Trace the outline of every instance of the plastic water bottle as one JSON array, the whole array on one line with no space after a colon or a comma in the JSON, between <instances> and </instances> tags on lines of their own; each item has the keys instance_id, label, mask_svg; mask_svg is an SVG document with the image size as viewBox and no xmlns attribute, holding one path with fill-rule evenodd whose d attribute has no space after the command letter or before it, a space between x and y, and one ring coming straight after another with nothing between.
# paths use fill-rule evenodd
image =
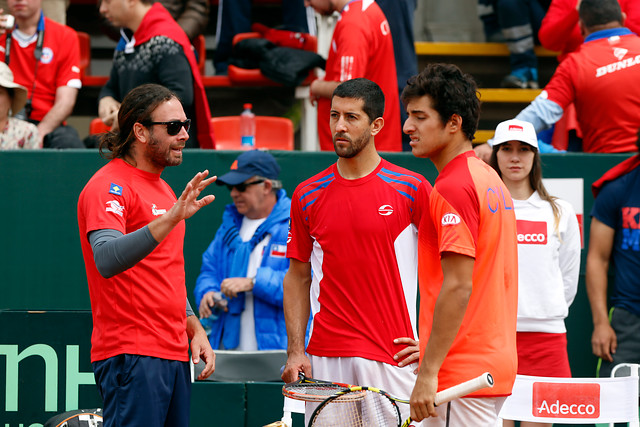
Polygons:
<instances>
[{"instance_id":1,"label":"plastic water bottle","mask_svg":"<svg viewBox=\"0 0 640 427\"><path fill-rule=\"evenodd\" d=\"M200 320L201 323L208 337L210 335L214 325L219 317L223 312L227 311L228 300L223 297L221 292L213 292L213 299L214 305L210 307L211 309L211 315L207 317Z\"/></svg>"},{"instance_id":2,"label":"plastic water bottle","mask_svg":"<svg viewBox=\"0 0 640 427\"><path fill-rule=\"evenodd\" d=\"M256 128L255 119L255 115L252 111L252 103L247 103L243 105L244 110L240 116L240 126L241 144L244 149L251 149L255 147L255 132Z\"/></svg>"},{"instance_id":3,"label":"plastic water bottle","mask_svg":"<svg viewBox=\"0 0 640 427\"><path fill-rule=\"evenodd\" d=\"M200 321L207 336L211 334L212 329L215 322L219 317L220 313L220 309L218 308L213 308L212 310L212 314L208 317L201 319L200 320Z\"/></svg>"}]
</instances>

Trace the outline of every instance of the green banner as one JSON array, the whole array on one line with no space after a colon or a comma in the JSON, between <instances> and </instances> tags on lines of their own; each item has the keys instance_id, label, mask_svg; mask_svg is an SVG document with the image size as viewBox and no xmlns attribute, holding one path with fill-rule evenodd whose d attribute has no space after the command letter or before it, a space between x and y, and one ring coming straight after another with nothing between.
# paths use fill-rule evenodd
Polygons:
<instances>
[{"instance_id":1,"label":"green banner","mask_svg":"<svg viewBox=\"0 0 640 427\"><path fill-rule=\"evenodd\" d=\"M99 407L103 404L96 388L89 355L92 323L90 311L49 311L37 312L0 310L0 384L5 384L0 389L0 419L3 427L39 427L52 416L73 409Z\"/></svg>"}]
</instances>

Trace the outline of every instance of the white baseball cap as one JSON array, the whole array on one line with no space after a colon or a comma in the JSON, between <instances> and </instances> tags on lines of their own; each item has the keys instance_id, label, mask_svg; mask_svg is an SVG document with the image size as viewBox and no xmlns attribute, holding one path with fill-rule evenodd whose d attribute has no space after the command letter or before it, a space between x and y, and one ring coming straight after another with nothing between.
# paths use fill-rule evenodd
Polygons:
<instances>
[{"instance_id":1,"label":"white baseball cap","mask_svg":"<svg viewBox=\"0 0 640 427\"><path fill-rule=\"evenodd\" d=\"M12 102L11 110L14 115L21 111L24 107L27 101L27 89L24 87L14 82L14 78L13 73L10 69L4 62L0 62L0 86L9 89L14 89L14 94Z\"/></svg>"},{"instance_id":2,"label":"white baseball cap","mask_svg":"<svg viewBox=\"0 0 640 427\"><path fill-rule=\"evenodd\" d=\"M534 128L532 124L521 120L513 119L499 123L496 129L494 138L490 142L491 147L496 146L509 141L518 141L523 142L538 149L538 139Z\"/></svg>"}]
</instances>

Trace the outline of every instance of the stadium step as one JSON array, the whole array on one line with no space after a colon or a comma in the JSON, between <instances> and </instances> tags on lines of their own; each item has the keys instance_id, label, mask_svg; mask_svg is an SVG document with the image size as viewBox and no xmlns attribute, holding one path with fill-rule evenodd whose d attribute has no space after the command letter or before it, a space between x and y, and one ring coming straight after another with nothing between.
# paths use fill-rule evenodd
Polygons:
<instances>
[{"instance_id":1,"label":"stadium step","mask_svg":"<svg viewBox=\"0 0 640 427\"><path fill-rule=\"evenodd\" d=\"M484 142L493 136L493 131L499 122L513 118L535 98L540 93L542 89L510 89L500 88L501 80L510 72L509 51L505 43L455 42L416 42L415 46L418 59L419 69L423 69L427 64L439 62L455 64L465 72L473 76L478 85L482 105L480 117L479 130L476 134L475 142ZM557 65L557 53L538 46L534 49L538 59L539 82L541 87L545 86L553 74Z\"/></svg>"}]
</instances>

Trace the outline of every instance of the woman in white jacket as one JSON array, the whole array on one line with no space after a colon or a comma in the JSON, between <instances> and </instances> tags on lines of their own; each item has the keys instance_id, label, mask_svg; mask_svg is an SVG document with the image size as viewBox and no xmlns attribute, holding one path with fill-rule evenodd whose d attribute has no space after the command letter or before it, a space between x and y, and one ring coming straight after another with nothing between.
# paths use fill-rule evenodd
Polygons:
<instances>
[{"instance_id":1,"label":"woman in white jacket","mask_svg":"<svg viewBox=\"0 0 640 427\"><path fill-rule=\"evenodd\" d=\"M549 195L542 182L541 163L536 132L530 123L518 120L509 120L498 124L492 144L492 152L489 164L497 171L511 193L517 221L518 255L518 275L519 279L517 325L518 374L537 376L571 377L567 351L566 329L564 322L577 291L581 245L579 228L575 211L568 202ZM545 426L550 424L522 422L521 426ZM504 421L504 426L514 426L514 421Z\"/></svg>"}]
</instances>

